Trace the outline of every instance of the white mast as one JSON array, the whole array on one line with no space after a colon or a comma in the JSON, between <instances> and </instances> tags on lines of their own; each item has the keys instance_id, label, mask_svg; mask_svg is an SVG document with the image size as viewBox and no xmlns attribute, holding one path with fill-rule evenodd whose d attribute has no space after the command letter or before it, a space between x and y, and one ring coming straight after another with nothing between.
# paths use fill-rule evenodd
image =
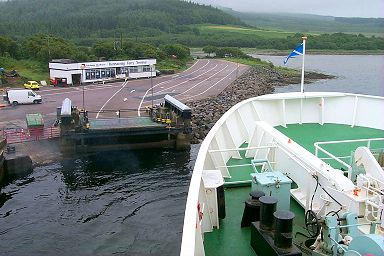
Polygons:
<instances>
[{"instance_id":1,"label":"white mast","mask_svg":"<svg viewBox=\"0 0 384 256\"><path fill-rule=\"evenodd\" d=\"M302 67L301 82L301 93L305 92L304 91L304 66L305 50L305 46L307 38L308 37L304 36L302 37L303 41L303 47L302 62Z\"/></svg>"}]
</instances>

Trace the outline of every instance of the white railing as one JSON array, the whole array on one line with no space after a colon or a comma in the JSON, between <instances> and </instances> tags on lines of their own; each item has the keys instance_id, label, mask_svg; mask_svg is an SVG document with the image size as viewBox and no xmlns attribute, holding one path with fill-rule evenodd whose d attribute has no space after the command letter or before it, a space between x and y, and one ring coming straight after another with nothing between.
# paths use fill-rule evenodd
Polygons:
<instances>
[{"instance_id":1,"label":"white railing","mask_svg":"<svg viewBox=\"0 0 384 256\"><path fill-rule=\"evenodd\" d=\"M380 220L379 212L380 206L380 204L384 195L383 191L382 191L378 188L376 188L384 185L384 183L383 182L371 176L367 177L365 176L361 176L360 179L366 180L365 181L362 185L362 187L366 190L365 193L366 200L365 211L365 216L367 221L369 221L367 218L369 214L370 213L376 220ZM374 198L378 198L377 202L380 202L378 204L371 199L376 199ZM371 211L367 208L371 207L372 209ZM372 182L374 182L377 184L372 184Z\"/></svg>"},{"instance_id":2,"label":"white railing","mask_svg":"<svg viewBox=\"0 0 384 256\"><path fill-rule=\"evenodd\" d=\"M234 148L218 149L213 149L207 151L211 154L222 153L238 151L244 151L256 149L267 149L276 148L279 146L273 145L267 145L265 146L256 146L237 148L239 147ZM244 164L226 165L215 165L216 170L217 169L227 169L227 170L231 168L242 167L252 166L252 162L248 164ZM249 180L234 181L230 181L224 182L227 184L232 184L230 185L248 183L252 181L251 177ZM231 178L230 171L229 174L230 176L227 178Z\"/></svg>"},{"instance_id":3,"label":"white railing","mask_svg":"<svg viewBox=\"0 0 384 256\"><path fill-rule=\"evenodd\" d=\"M348 158L346 157L338 157L332 154L320 146L321 145L337 144L346 143L363 142L367 142L367 147L370 148L372 140L373 141L384 141L384 138L371 138L369 139L364 139L346 140L332 141L322 142L318 142L314 143L316 157L318 157L318 155L319 151L320 151L327 155L332 159L338 162L344 166L347 167L348 173L348 177L351 178L351 174L352 168L349 164L345 163L341 158Z\"/></svg>"},{"instance_id":4,"label":"white railing","mask_svg":"<svg viewBox=\"0 0 384 256\"><path fill-rule=\"evenodd\" d=\"M275 145L269 145L267 146L257 146L253 147L237 148L224 149L218 150L208 150L209 153L223 152L240 151L255 149L259 149L274 148L279 147Z\"/></svg>"}]
</instances>

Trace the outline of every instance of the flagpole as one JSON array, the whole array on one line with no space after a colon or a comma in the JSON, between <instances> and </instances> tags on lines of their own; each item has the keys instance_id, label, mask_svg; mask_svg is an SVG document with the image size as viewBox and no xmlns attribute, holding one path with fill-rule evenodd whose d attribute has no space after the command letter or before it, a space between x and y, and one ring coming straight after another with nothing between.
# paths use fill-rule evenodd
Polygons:
<instances>
[{"instance_id":1,"label":"flagpole","mask_svg":"<svg viewBox=\"0 0 384 256\"><path fill-rule=\"evenodd\" d=\"M304 36L302 37L303 41L303 48L302 63L302 67L301 82L301 93L305 92L304 91L304 63L305 53L305 49L306 41L307 37Z\"/></svg>"}]
</instances>

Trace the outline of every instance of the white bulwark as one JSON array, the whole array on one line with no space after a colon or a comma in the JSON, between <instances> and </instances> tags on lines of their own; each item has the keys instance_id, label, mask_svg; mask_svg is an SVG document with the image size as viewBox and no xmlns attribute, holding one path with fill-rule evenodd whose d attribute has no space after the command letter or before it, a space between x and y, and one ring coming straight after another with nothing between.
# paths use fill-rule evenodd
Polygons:
<instances>
[{"instance_id":1,"label":"white bulwark","mask_svg":"<svg viewBox=\"0 0 384 256\"><path fill-rule=\"evenodd\" d=\"M156 59L127 60L121 61L84 62L78 63L74 63L73 61L65 59L61 59L59 60L52 60L49 64L51 83L56 86L75 85L83 83L109 81L107 80L151 77L156 76L155 66L156 62Z\"/></svg>"}]
</instances>

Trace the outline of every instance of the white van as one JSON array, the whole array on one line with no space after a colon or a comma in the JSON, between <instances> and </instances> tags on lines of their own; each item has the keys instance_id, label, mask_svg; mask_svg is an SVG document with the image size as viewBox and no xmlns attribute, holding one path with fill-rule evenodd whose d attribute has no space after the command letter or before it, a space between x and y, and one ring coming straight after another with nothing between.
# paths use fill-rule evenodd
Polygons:
<instances>
[{"instance_id":1,"label":"white van","mask_svg":"<svg viewBox=\"0 0 384 256\"><path fill-rule=\"evenodd\" d=\"M15 105L22 104L37 103L41 103L42 99L40 95L36 94L35 92L30 89L23 89L15 90L17 89L13 90L8 90L6 93L6 99L9 103L10 104Z\"/></svg>"}]
</instances>

